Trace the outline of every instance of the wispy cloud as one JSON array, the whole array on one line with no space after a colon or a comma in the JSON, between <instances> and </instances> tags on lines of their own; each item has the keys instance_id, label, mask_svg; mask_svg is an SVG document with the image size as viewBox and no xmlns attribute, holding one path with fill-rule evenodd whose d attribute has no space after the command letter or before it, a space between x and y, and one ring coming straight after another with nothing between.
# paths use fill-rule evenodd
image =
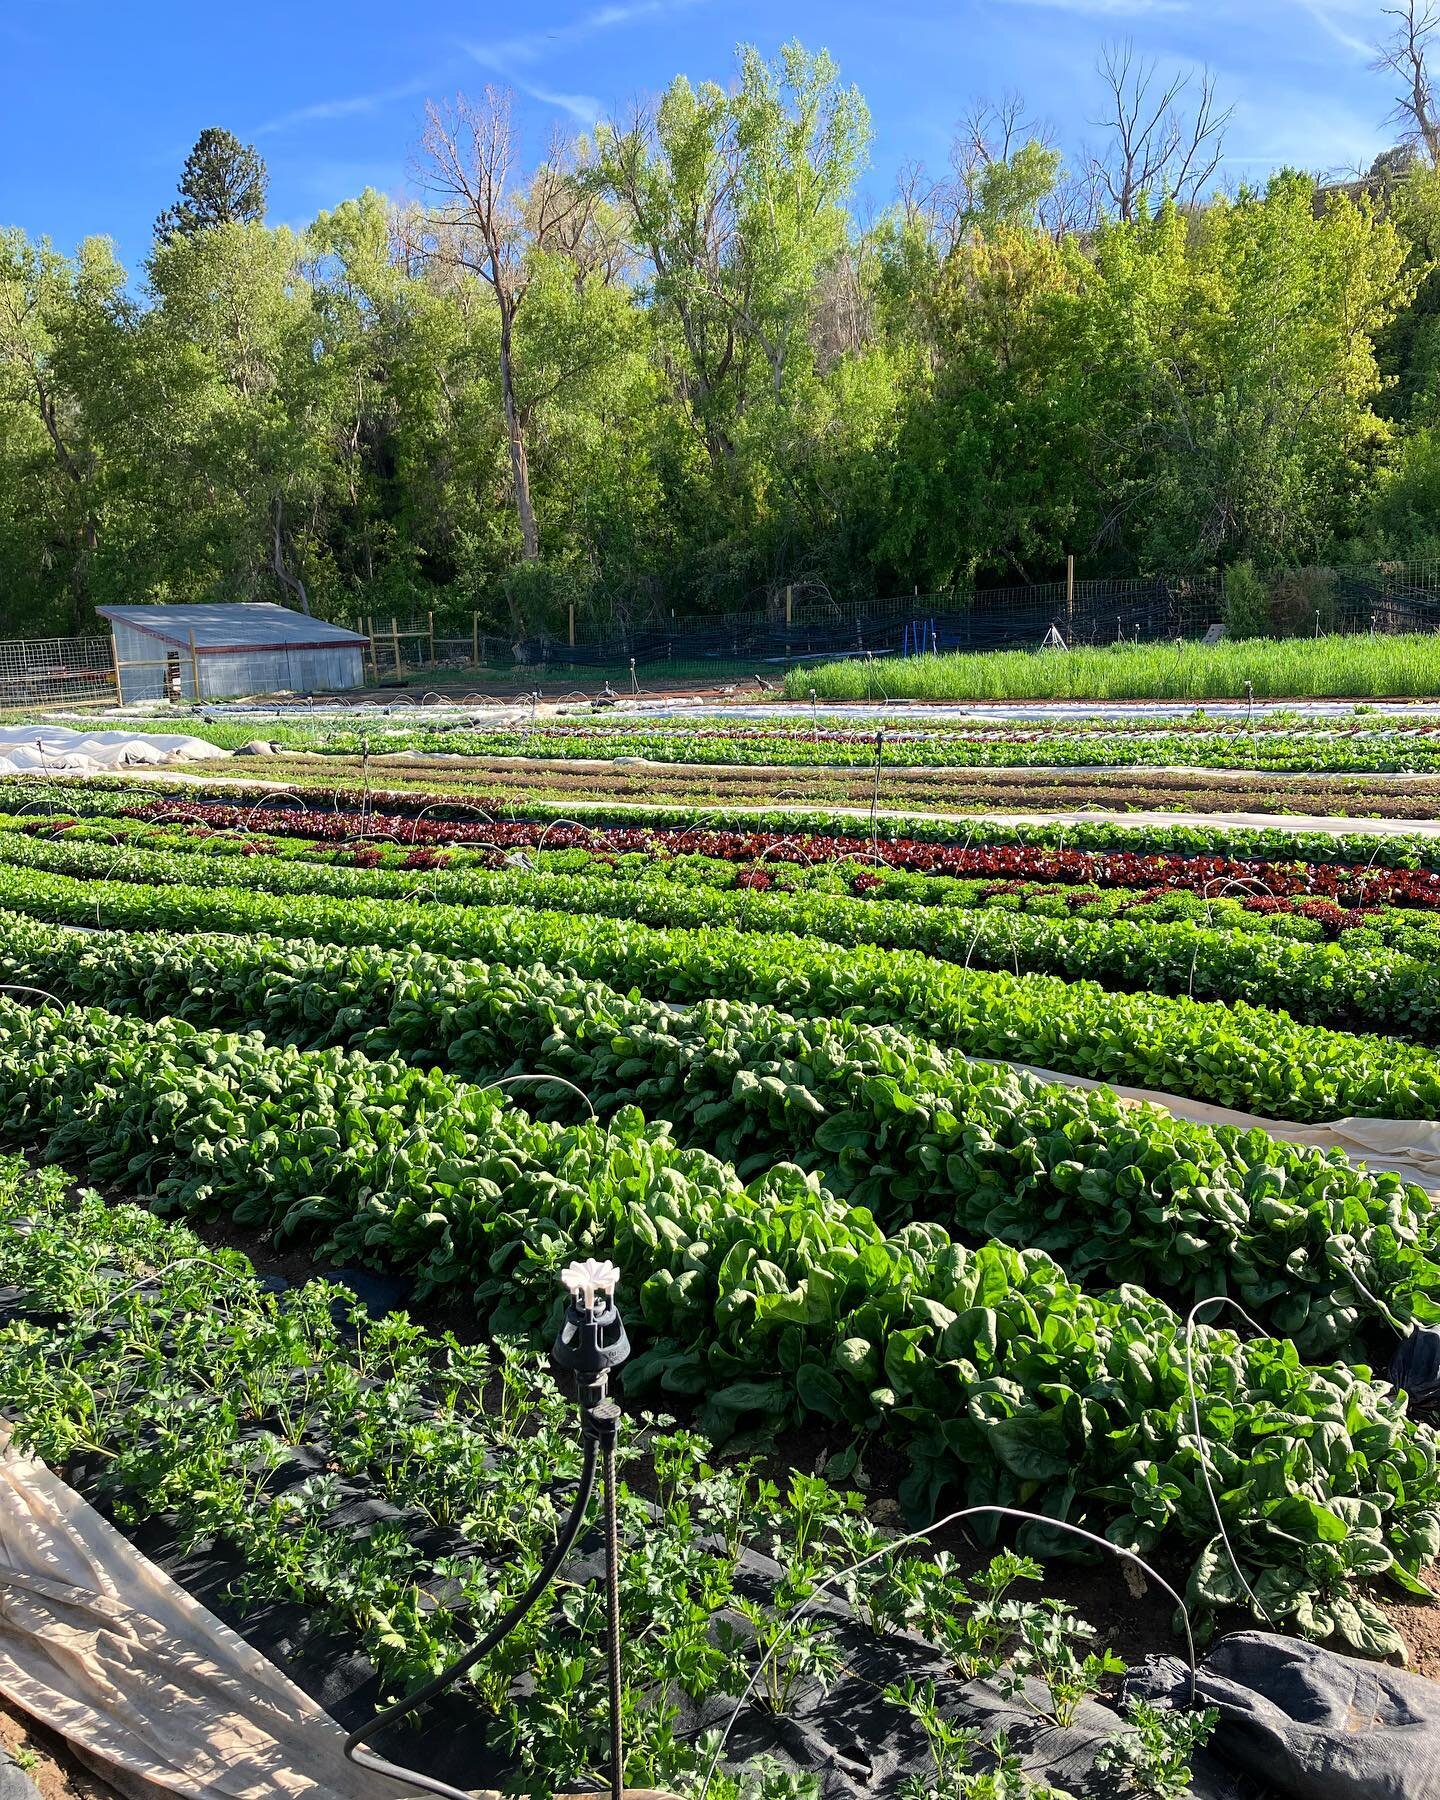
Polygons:
<instances>
[{"instance_id":1,"label":"wispy cloud","mask_svg":"<svg viewBox=\"0 0 1440 1800\"><path fill-rule=\"evenodd\" d=\"M1367 60L1374 55L1373 45L1347 26L1346 20L1356 16L1356 8L1344 5L1338 7L1323 0L1300 0L1302 10L1335 42L1357 57Z\"/></svg>"},{"instance_id":2,"label":"wispy cloud","mask_svg":"<svg viewBox=\"0 0 1440 1800\"><path fill-rule=\"evenodd\" d=\"M312 103L272 118L257 128L256 136L279 134L308 124L326 122L374 113L388 104L415 97L434 85L434 75L427 75L368 93Z\"/></svg>"},{"instance_id":3,"label":"wispy cloud","mask_svg":"<svg viewBox=\"0 0 1440 1800\"><path fill-rule=\"evenodd\" d=\"M556 54L577 46L603 33L660 20L696 5L704 0L617 0L586 13L570 23L545 30L514 35L494 43L465 42L464 49L474 63L498 75L528 97L563 110L583 124L593 124L604 110L599 100L587 94L561 92L534 79L527 71L537 69Z\"/></svg>"}]
</instances>

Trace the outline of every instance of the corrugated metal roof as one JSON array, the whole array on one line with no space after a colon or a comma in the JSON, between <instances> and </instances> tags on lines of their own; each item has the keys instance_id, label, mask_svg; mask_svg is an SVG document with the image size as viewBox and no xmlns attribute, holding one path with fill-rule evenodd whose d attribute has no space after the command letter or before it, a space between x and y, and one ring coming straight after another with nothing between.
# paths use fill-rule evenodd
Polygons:
<instances>
[{"instance_id":1,"label":"corrugated metal roof","mask_svg":"<svg viewBox=\"0 0 1440 1800\"><path fill-rule=\"evenodd\" d=\"M367 641L362 635L272 603L204 603L174 606L101 606L96 609L100 616L187 651L193 641L197 653L275 649L324 648L348 644L361 645Z\"/></svg>"}]
</instances>

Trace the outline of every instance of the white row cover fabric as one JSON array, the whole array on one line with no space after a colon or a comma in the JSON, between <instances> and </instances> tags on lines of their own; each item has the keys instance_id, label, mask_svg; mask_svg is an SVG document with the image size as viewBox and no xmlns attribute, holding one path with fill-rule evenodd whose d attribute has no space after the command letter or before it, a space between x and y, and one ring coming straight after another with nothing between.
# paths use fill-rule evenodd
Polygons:
<instances>
[{"instance_id":1,"label":"white row cover fabric","mask_svg":"<svg viewBox=\"0 0 1440 1800\"><path fill-rule=\"evenodd\" d=\"M7 1445L0 1457L0 1691L23 1711L60 1733L117 1791L136 1800L178 1795L224 1800L393 1800L418 1791L360 1770L342 1758L343 1732L317 1704L147 1559L40 1461L19 1455Z\"/></svg>"},{"instance_id":2,"label":"white row cover fabric","mask_svg":"<svg viewBox=\"0 0 1440 1800\"><path fill-rule=\"evenodd\" d=\"M1047 1083L1091 1090L1106 1087L1128 1105L1153 1105L1175 1116L1211 1127L1230 1126L1244 1131L1257 1129L1278 1140L1323 1150L1338 1150L1353 1163L1378 1171L1393 1172L1440 1198L1440 1122L1361 1117L1349 1117L1321 1124L1307 1125L1267 1118L1185 1097L1106 1082L1019 1063L1005 1065Z\"/></svg>"},{"instance_id":3,"label":"white row cover fabric","mask_svg":"<svg viewBox=\"0 0 1440 1800\"><path fill-rule=\"evenodd\" d=\"M141 733L119 730L84 733L51 724L0 728L0 775L39 773L82 776L138 766L170 764L231 756L231 752L189 735L170 733Z\"/></svg>"}]
</instances>

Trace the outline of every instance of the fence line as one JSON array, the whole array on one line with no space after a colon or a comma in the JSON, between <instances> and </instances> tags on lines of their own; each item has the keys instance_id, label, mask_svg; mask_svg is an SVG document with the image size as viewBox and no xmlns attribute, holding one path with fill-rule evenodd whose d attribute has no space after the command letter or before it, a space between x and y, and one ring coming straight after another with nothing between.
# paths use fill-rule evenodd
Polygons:
<instances>
[{"instance_id":1,"label":"fence line","mask_svg":"<svg viewBox=\"0 0 1440 1800\"><path fill-rule=\"evenodd\" d=\"M115 697L115 672L110 637L0 640L0 704L87 699Z\"/></svg>"},{"instance_id":2,"label":"fence line","mask_svg":"<svg viewBox=\"0 0 1440 1800\"><path fill-rule=\"evenodd\" d=\"M764 609L689 619L601 620L570 615L562 635L536 633L520 641L482 629L478 613L458 631L453 618L361 617L356 627L367 634L367 677L383 685L472 671L505 671L521 682L605 676L624 686L633 662L639 680L777 682L788 668L847 657L899 658L926 651L1039 648L1054 631L1067 646L1200 638L1225 615L1223 583L1212 577L1058 581L1004 589L947 591L842 603L812 589L784 591ZM1271 626L1280 634L1440 631L1440 561L1365 567L1282 571L1264 577ZM0 705L115 697L114 664L109 637L0 641Z\"/></svg>"}]
</instances>

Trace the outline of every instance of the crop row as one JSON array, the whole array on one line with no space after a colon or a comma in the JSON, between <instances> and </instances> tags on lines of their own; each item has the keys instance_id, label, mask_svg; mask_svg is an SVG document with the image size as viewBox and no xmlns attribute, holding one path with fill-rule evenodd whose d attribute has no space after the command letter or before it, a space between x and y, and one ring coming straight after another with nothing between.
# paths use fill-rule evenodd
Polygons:
<instances>
[{"instance_id":1,"label":"crop row","mask_svg":"<svg viewBox=\"0 0 1440 1800\"><path fill-rule=\"evenodd\" d=\"M619 884L600 878L515 871L433 871L421 877L398 871L293 863L255 857L228 871L231 884L277 894L406 899L421 891L444 903L565 911L662 926L730 926L743 934L790 933L848 947L909 948L965 966L1056 974L1116 988L1214 998L1282 1008L1301 1021L1345 1028L1379 1029L1424 1041L1440 1033L1440 967L1419 957L1378 947L1288 942L1248 933L1226 933L1191 922L1089 921L982 912L965 914L904 902L868 902L835 895L712 891L657 881ZM204 884L215 872L203 857L92 844L42 841L19 833L0 833L0 860L12 867L139 882Z\"/></svg>"},{"instance_id":2,"label":"crop row","mask_svg":"<svg viewBox=\"0 0 1440 1800\"><path fill-rule=\"evenodd\" d=\"M667 929L548 911L279 896L236 888L83 881L0 865L0 906L43 919L140 931L178 929L309 938L332 944L425 949L445 958L478 959L517 968L538 963L680 1004L717 997L761 1001L798 1017L849 1015L870 1024L894 1024L972 1055L1028 1063L1105 1081L1119 1081L1303 1122L1349 1114L1432 1119L1440 1090L1435 1053L1397 1040L1330 1032L1260 1008L1108 992L1091 983L961 969L911 952L865 949L847 952L792 936Z\"/></svg>"},{"instance_id":3,"label":"crop row","mask_svg":"<svg viewBox=\"0 0 1440 1800\"><path fill-rule=\"evenodd\" d=\"M585 1248L608 1253L640 1284L637 1321L647 1340L629 1380L707 1397L705 1421L723 1428L759 1416L773 1430L809 1415L898 1437L913 1457L904 1497L926 1515L944 1493L1024 1504L1060 1517L1104 1517L1113 1540L1142 1548L1165 1541L1197 1552L1189 1592L1201 1610L1235 1601L1240 1589L1218 1546L1191 1407L1213 1467L1216 1502L1266 1611L1312 1631L1319 1612L1361 1648L1391 1650L1395 1636L1374 1604L1348 1590L1352 1580L1386 1573L1420 1593L1419 1568L1440 1549L1440 1463L1434 1438L1360 1368L1305 1366L1290 1343L1197 1329L1190 1371L1181 1321L1161 1302L1133 1287L1099 1299L1074 1286L1044 1252L961 1248L939 1226L915 1223L893 1234L784 1165L746 1188L726 1164L645 1131L637 1113L566 1129L531 1120L489 1092L352 1054L273 1048L258 1040L86 1014L34 1012L0 1003L0 1092L5 1136L85 1166L97 1180L153 1187L159 1203L322 1242L328 1253L415 1269L428 1286L460 1286L507 1326L538 1327L551 1309L557 1262Z\"/></svg>"},{"instance_id":4,"label":"crop row","mask_svg":"<svg viewBox=\"0 0 1440 1800\"><path fill-rule=\"evenodd\" d=\"M608 854L579 849L512 852L417 847L371 837L336 848L317 840L116 818L105 822L16 821L27 835L64 841L171 851L223 862L262 855L285 861L411 873L445 869L453 893L463 871L522 867L540 875L580 876L630 884L660 882L723 892L811 893L900 902L959 913L991 909L1063 919L1083 912L1087 919L1190 920L1219 931L1244 931L1302 942L1319 942L1345 933L1363 932L1357 943L1395 947L1423 957L1440 957L1440 915L1394 908L1369 912L1343 909L1330 899L1206 898L1184 887L1174 891L959 879L886 870L877 873L869 864L743 864L688 854L655 858L632 852ZM1247 891L1227 883L1233 894Z\"/></svg>"},{"instance_id":5,"label":"crop row","mask_svg":"<svg viewBox=\"0 0 1440 1800\"><path fill-rule=\"evenodd\" d=\"M1263 732L1243 728L1175 731L1161 724L1143 732L1112 733L1102 724L1039 733L1013 729L914 732L898 726L884 730L883 761L890 766L923 768L1150 767L1182 766L1341 773L1440 772L1440 746L1430 734L1384 726L1345 733L1274 727ZM551 724L490 730L390 722L374 732L324 729L290 737L312 752L353 755L364 750L409 750L496 759L522 754L533 759L607 760L625 756L665 764L858 768L875 763L877 733L826 732L799 718L773 726L729 723L709 726ZM195 734L233 742L236 728L199 726Z\"/></svg>"},{"instance_id":6,"label":"crop row","mask_svg":"<svg viewBox=\"0 0 1440 1800\"><path fill-rule=\"evenodd\" d=\"M1238 885L1256 896L1327 898L1349 909L1396 905L1440 907L1440 872L1273 860L1249 860L1213 855L1187 857L1119 850L1101 853L1036 845L943 845L909 839L875 840L853 836L689 829L593 828L581 823L447 820L379 813L242 807L215 803L165 800L124 809L123 816L150 822L175 821L229 831L259 829L270 835L324 842L389 841L403 845L471 845L503 852L536 847L542 837L550 849L581 849L605 856L692 854L736 863L817 864L858 861L883 869L985 881L1023 881L1216 895Z\"/></svg>"},{"instance_id":7,"label":"crop row","mask_svg":"<svg viewBox=\"0 0 1440 1800\"><path fill-rule=\"evenodd\" d=\"M1430 1203L1422 1191L1254 1132L1217 1131L1120 1104L1113 1095L1042 1084L1002 1067L974 1063L893 1030L834 1020L802 1021L753 1003L706 1002L684 1012L551 971L447 962L426 955L223 937L85 936L0 915L0 977L62 1000L224 1029L259 1029L270 1039L310 1049L335 1045L442 1067L465 1081L552 1074L579 1088L602 1117L630 1103L753 1176L780 1159L820 1172L829 1187L892 1228L916 1217L939 1222L968 1243L993 1238L1050 1252L1076 1280L1109 1286L1130 1280L1187 1303L1226 1288L1309 1355L1342 1348L1371 1306L1365 1294L1383 1294L1394 1318L1440 1316L1440 1268L1430 1261ZM569 1087L559 1091L560 1110L575 1110Z\"/></svg>"},{"instance_id":8,"label":"crop row","mask_svg":"<svg viewBox=\"0 0 1440 1800\"><path fill-rule=\"evenodd\" d=\"M1387 834L1303 832L1284 825L1256 828L1204 823L1135 824L1104 818L1045 824L994 819L881 814L861 844L882 854L886 842L906 840L920 844L1015 846L1323 864L1335 863L1368 868L1440 870L1440 840L1406 834L1402 826ZM801 807L700 807L687 814L678 806L612 801L592 814L596 829L628 828L666 832L682 828L740 833L835 837L856 832L854 814ZM527 799L520 806L506 798L421 789L343 788L327 782L322 793L336 807L371 815L378 802L423 824L426 818L473 822L477 806L492 814L503 827L521 823L526 831L550 823L573 823L574 802ZM0 776L0 805L13 814L36 808L104 818L134 806L137 785L126 778L93 777L79 783L54 777ZM272 809L288 804L273 786L228 777L202 789L192 775L181 782L161 775L146 778L145 791L183 803L223 795L221 804Z\"/></svg>"},{"instance_id":9,"label":"crop row","mask_svg":"<svg viewBox=\"0 0 1440 1800\"><path fill-rule=\"evenodd\" d=\"M65 1191L56 1171L30 1173L0 1161L0 1222L26 1224L0 1237L0 1283L23 1298L0 1328L0 1369L10 1430L128 1526L160 1523L174 1542L207 1541L211 1575L233 1574L221 1602L241 1627L268 1601L304 1622L295 1656L304 1665L306 1640L360 1651L378 1673L378 1698L412 1689L465 1647L476 1625L513 1601L551 1546L580 1469L573 1408L513 1345L499 1354L420 1331L405 1316L365 1319L344 1291L320 1282L274 1294L235 1251L216 1251L182 1225ZM803 1476L782 1492L745 1464L717 1469L692 1433L651 1432L645 1474L658 1506L621 1484L618 1509L627 1779L696 1791L712 1752L687 1726L699 1702L738 1698L758 1649L777 1648L772 1678L758 1692L784 1710L807 1681L835 1679L843 1670L844 1647L823 1612L785 1653L783 1612L808 1585L884 1541L856 1513L858 1499ZM603 1619L592 1572L575 1558L560 1588L496 1648L431 1731L445 1741L457 1727L490 1780L520 1775L527 1791L550 1794L581 1770L606 1771ZM976 1597L1019 1585L1005 1621L992 1620L948 1567L902 1554L875 1564L859 1582L860 1622L876 1634L923 1626L959 1674L987 1674L1044 1628L1061 1636L1055 1672L1077 1673L1086 1631L1047 1601L1023 1598L1039 1568L1007 1555L976 1583ZM404 1726L377 1747L437 1774L446 1772ZM736 1575L751 1549L778 1559L783 1574L770 1592ZM757 1794L760 1771L731 1768L710 1784L718 1800ZM330 1686L330 1704L349 1702L348 1726L366 1722L369 1693ZM752 1747L767 1731L758 1705L744 1734Z\"/></svg>"}]
</instances>

